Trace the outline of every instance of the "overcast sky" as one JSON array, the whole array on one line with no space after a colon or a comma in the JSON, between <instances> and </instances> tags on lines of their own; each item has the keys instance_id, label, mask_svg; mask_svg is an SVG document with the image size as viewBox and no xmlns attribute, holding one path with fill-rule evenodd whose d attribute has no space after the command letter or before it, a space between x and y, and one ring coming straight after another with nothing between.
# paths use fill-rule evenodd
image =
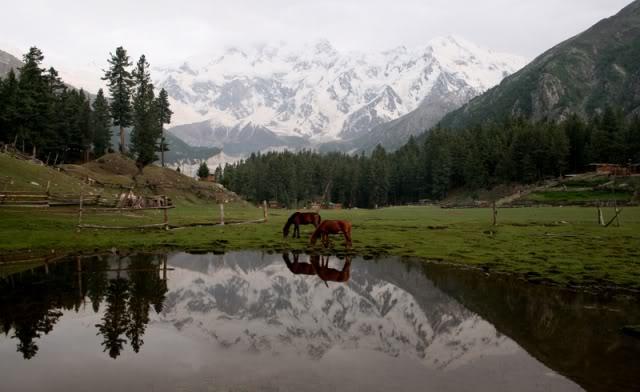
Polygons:
<instances>
[{"instance_id":1,"label":"overcast sky","mask_svg":"<svg viewBox=\"0 0 640 392\"><path fill-rule=\"evenodd\" d=\"M152 65L175 63L185 58L227 46L251 43L285 41L297 44L327 37L338 50L367 50L386 49L400 45L413 46L422 45L434 37L453 34L494 50L521 55L531 59L552 46L584 30L601 19L614 14L632 1L628 0L229 0L102 0L17 0L2 6L3 16L0 25L0 48L18 55L34 44L43 50L47 63L68 72L104 68L109 51L122 44L135 59L144 52Z\"/></svg>"}]
</instances>

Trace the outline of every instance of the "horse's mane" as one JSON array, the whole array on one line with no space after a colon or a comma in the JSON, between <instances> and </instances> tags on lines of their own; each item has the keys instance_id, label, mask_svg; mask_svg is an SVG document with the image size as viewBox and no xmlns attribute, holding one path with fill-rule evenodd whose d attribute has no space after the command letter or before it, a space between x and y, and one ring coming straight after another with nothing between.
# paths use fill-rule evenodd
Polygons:
<instances>
[{"instance_id":1,"label":"horse's mane","mask_svg":"<svg viewBox=\"0 0 640 392\"><path fill-rule=\"evenodd\" d=\"M294 222L294 220L299 213L300 212L296 212L292 214L287 221L282 231L288 233L290 227Z\"/></svg>"}]
</instances>

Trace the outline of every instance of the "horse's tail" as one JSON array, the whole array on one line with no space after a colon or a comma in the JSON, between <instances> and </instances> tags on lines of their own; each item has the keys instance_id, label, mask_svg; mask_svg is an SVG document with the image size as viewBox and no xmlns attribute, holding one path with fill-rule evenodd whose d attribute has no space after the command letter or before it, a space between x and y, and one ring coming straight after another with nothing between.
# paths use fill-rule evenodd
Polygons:
<instances>
[{"instance_id":1,"label":"horse's tail","mask_svg":"<svg viewBox=\"0 0 640 392\"><path fill-rule=\"evenodd\" d=\"M310 243L311 245L315 245L317 241L317 239L321 234L321 229L319 224L318 226L310 238Z\"/></svg>"},{"instance_id":2,"label":"horse's tail","mask_svg":"<svg viewBox=\"0 0 640 392\"><path fill-rule=\"evenodd\" d=\"M285 224L283 228L283 235L284 237L288 237L288 235L290 227L294 222L295 218L299 213L298 212L294 212L289 218Z\"/></svg>"}]
</instances>

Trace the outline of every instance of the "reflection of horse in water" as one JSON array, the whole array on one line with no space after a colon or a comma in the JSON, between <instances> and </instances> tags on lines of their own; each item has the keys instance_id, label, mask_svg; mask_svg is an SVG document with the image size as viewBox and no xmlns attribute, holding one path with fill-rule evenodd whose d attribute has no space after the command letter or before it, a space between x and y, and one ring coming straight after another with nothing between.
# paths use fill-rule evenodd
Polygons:
<instances>
[{"instance_id":1,"label":"reflection of horse in water","mask_svg":"<svg viewBox=\"0 0 640 392\"><path fill-rule=\"evenodd\" d=\"M343 233L348 247L352 246L351 233L352 224L348 221L340 220L325 220L327 221L322 221L313 234L310 239L310 244L314 246L319 236L323 244L326 248L329 244L329 234L336 234Z\"/></svg>"},{"instance_id":2,"label":"reflection of horse in water","mask_svg":"<svg viewBox=\"0 0 640 392\"><path fill-rule=\"evenodd\" d=\"M299 255L294 253L293 256L293 263L291 260L288 253L283 253L283 258L288 268L293 274L300 275L316 275L328 285L328 281L345 283L350 279L350 271L351 259L348 255L345 259L345 263L342 270L333 269L328 267L329 261L329 256L311 255L309 263L299 262Z\"/></svg>"},{"instance_id":3,"label":"reflection of horse in water","mask_svg":"<svg viewBox=\"0 0 640 392\"><path fill-rule=\"evenodd\" d=\"M290 227L292 224L294 225L293 238L300 238L300 230L299 225L313 224L316 228L320 225L321 219L320 215L318 213L310 212L306 213L296 212L290 216L283 229L283 235L285 238L288 237Z\"/></svg>"},{"instance_id":4,"label":"reflection of horse in water","mask_svg":"<svg viewBox=\"0 0 640 392\"><path fill-rule=\"evenodd\" d=\"M328 267L329 261L329 256L312 255L309 260L316 270L318 276L326 283L327 281L340 282L347 282L350 277L350 270L351 258L348 256L346 256L344 265L342 270L333 269Z\"/></svg>"}]
</instances>

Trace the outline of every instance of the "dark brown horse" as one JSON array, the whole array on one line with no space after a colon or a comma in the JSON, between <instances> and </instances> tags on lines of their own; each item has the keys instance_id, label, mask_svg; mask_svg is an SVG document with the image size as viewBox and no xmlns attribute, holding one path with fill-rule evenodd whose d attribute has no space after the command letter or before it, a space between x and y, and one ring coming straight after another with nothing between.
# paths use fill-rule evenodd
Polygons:
<instances>
[{"instance_id":1,"label":"dark brown horse","mask_svg":"<svg viewBox=\"0 0 640 392\"><path fill-rule=\"evenodd\" d=\"M319 236L321 237L322 243L326 248L329 244L329 234L336 234L343 233L348 247L352 246L351 231L352 226L349 221L339 220L325 220L327 221L322 221L313 234L310 239L310 244L314 246Z\"/></svg>"},{"instance_id":2,"label":"dark brown horse","mask_svg":"<svg viewBox=\"0 0 640 392\"><path fill-rule=\"evenodd\" d=\"M317 275L328 286L328 281L341 282L347 282L350 278L350 265L351 261L350 256L346 258L342 270L333 269L328 267L329 260L329 256L322 257L318 255L312 255L310 258L310 263L299 262L299 255L294 253L293 256L293 263L291 260L288 253L283 253L283 258L289 270L296 275Z\"/></svg>"},{"instance_id":3,"label":"dark brown horse","mask_svg":"<svg viewBox=\"0 0 640 392\"><path fill-rule=\"evenodd\" d=\"M299 226L302 225L312 224L316 228L320 225L321 221L321 217L318 213L310 212L305 213L301 212L294 212L290 217L286 223L283 228L283 235L285 238L288 237L290 227L292 224L294 225L293 238L300 238L300 230Z\"/></svg>"}]
</instances>

